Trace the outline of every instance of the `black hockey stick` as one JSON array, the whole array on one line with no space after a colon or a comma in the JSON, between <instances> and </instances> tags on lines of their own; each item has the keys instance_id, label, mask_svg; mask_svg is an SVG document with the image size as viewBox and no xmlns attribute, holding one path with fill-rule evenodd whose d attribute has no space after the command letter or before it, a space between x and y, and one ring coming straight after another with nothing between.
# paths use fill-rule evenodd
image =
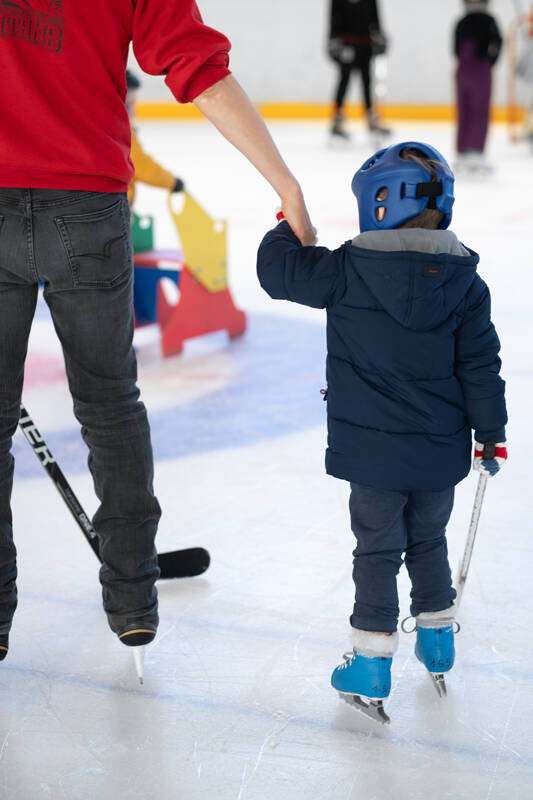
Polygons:
<instances>
[{"instance_id":1,"label":"black hockey stick","mask_svg":"<svg viewBox=\"0 0 533 800\"><path fill-rule=\"evenodd\" d=\"M40 462L58 490L96 556L101 562L99 542L97 534L93 526L39 431L24 406L21 406L21 416L19 422L19 426ZM158 564L161 572L160 579L191 577L201 574L209 567L210 557L208 551L200 547L158 553Z\"/></svg>"}]
</instances>

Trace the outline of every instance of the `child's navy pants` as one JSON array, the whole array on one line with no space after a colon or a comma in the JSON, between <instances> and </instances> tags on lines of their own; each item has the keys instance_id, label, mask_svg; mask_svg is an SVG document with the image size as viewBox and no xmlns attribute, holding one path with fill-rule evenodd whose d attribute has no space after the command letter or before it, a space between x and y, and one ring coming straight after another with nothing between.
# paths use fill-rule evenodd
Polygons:
<instances>
[{"instance_id":1,"label":"child's navy pants","mask_svg":"<svg viewBox=\"0 0 533 800\"><path fill-rule=\"evenodd\" d=\"M412 586L411 597L411 615L416 616L419 612L443 610L450 607L455 597L447 555L445 531L453 507L454 487L436 492L382 490L351 483L350 509L352 530L357 541L354 557L353 577L356 589L354 609L350 621L352 626L363 630L393 632L397 629L399 612L397 586L397 577L404 555Z\"/></svg>"}]
</instances>

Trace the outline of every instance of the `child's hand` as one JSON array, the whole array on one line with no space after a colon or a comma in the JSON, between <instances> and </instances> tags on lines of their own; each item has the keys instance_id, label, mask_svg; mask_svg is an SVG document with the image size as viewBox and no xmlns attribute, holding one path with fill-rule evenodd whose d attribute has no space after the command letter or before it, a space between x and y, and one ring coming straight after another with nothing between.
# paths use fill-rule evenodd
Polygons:
<instances>
[{"instance_id":1,"label":"child's hand","mask_svg":"<svg viewBox=\"0 0 533 800\"><path fill-rule=\"evenodd\" d=\"M475 442L473 462L473 469L493 477L502 468L506 461L507 457L507 451L506 442L496 443L490 441L483 444Z\"/></svg>"}]
</instances>

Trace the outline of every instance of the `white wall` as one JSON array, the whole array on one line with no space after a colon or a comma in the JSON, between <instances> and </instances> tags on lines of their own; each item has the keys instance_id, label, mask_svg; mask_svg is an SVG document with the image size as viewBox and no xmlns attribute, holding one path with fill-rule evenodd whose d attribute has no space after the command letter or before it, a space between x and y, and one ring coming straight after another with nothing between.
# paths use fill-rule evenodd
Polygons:
<instances>
[{"instance_id":1,"label":"white wall","mask_svg":"<svg viewBox=\"0 0 533 800\"><path fill-rule=\"evenodd\" d=\"M224 32L232 40L231 68L255 102L281 101L326 102L330 100L335 79L335 68L324 54L329 14L329 0L197 0L206 23ZM451 36L454 24L463 7L462 0L380 0L382 24L390 39L388 98L390 103L445 104L452 100L452 73ZM530 0L492 0L491 9L505 32L516 13L517 5L527 8ZM152 100L170 99L170 95L161 78L147 78L141 99ZM505 103L505 58L501 57L495 76L495 101L501 105ZM356 103L360 98L359 85L351 90L350 99Z\"/></svg>"}]
</instances>

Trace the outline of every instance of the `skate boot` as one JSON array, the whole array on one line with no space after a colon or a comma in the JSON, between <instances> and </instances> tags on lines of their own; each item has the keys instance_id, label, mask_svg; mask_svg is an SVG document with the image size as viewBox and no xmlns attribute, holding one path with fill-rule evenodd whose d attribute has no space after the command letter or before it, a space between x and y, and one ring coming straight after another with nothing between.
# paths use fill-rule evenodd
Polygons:
<instances>
[{"instance_id":1,"label":"skate boot","mask_svg":"<svg viewBox=\"0 0 533 800\"><path fill-rule=\"evenodd\" d=\"M383 700L390 695L392 657L398 646L398 633L389 636L353 628L353 638L354 646L351 652L344 654L344 662L333 671L330 684L338 691L341 698L372 719L383 724L389 723L390 719L383 708Z\"/></svg>"},{"instance_id":2,"label":"skate boot","mask_svg":"<svg viewBox=\"0 0 533 800\"><path fill-rule=\"evenodd\" d=\"M330 131L332 138L339 140L342 140L347 142L350 141L350 135L345 128L345 116L341 111L337 111L333 118L332 125Z\"/></svg>"},{"instance_id":3,"label":"skate boot","mask_svg":"<svg viewBox=\"0 0 533 800\"><path fill-rule=\"evenodd\" d=\"M6 657L8 653L9 643L9 634L0 634L0 661L3 661Z\"/></svg>"},{"instance_id":4,"label":"skate boot","mask_svg":"<svg viewBox=\"0 0 533 800\"><path fill-rule=\"evenodd\" d=\"M460 175L472 178L484 178L490 176L494 170L493 166L487 161L482 151L469 150L465 152L458 154L454 166L454 171L456 175Z\"/></svg>"},{"instance_id":5,"label":"skate boot","mask_svg":"<svg viewBox=\"0 0 533 800\"><path fill-rule=\"evenodd\" d=\"M376 135L385 137L391 135L391 129L384 126L382 122L378 113L374 111L368 111L367 114L368 128L371 133Z\"/></svg>"},{"instance_id":6,"label":"skate boot","mask_svg":"<svg viewBox=\"0 0 533 800\"><path fill-rule=\"evenodd\" d=\"M128 646L143 646L151 642L155 637L157 631L156 627L151 624L146 624L141 620L137 623L131 623L125 628L117 634L121 642Z\"/></svg>"},{"instance_id":7,"label":"skate boot","mask_svg":"<svg viewBox=\"0 0 533 800\"><path fill-rule=\"evenodd\" d=\"M471 151L470 158L471 156L471 167L474 175L481 177L488 177L492 175L494 171L493 165L488 161L483 151Z\"/></svg>"},{"instance_id":8,"label":"skate boot","mask_svg":"<svg viewBox=\"0 0 533 800\"><path fill-rule=\"evenodd\" d=\"M417 637L415 647L415 654L418 660L425 666L439 696L445 696L447 692L444 674L450 671L454 664L455 655L454 642L454 626L459 631L459 625L455 621L456 608L453 604L450 608L436 612L422 612L415 619Z\"/></svg>"}]
</instances>

